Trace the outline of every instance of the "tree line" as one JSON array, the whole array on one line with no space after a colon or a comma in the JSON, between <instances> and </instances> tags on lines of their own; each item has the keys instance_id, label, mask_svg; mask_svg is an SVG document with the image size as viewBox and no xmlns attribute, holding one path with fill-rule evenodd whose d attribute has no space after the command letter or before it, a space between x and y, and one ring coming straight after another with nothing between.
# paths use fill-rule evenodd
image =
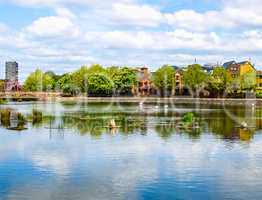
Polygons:
<instances>
[{"instance_id":1,"label":"tree line","mask_svg":"<svg viewBox=\"0 0 262 200\"><path fill-rule=\"evenodd\" d=\"M28 91L61 91L65 95L71 96L75 96L81 94L86 93L90 96L101 96L124 95L130 95L134 86L138 84L136 75L135 71L130 68L126 67L113 67L104 68L100 65L96 64L89 67L84 66L77 70L71 73L66 73L62 75L57 75L50 71L45 73L39 69L30 74L26 79L23 86L23 90Z\"/></svg>"},{"instance_id":2,"label":"tree line","mask_svg":"<svg viewBox=\"0 0 262 200\"><path fill-rule=\"evenodd\" d=\"M66 73L62 75L57 75L52 71L44 72L38 69L29 75L26 79L23 86L23 90L28 91L58 91L67 96L74 96L82 94L87 94L90 96L101 96L124 95L132 95L134 90L139 87L139 79L136 70L128 67L116 67L114 66L105 68L100 65L96 64L89 67L85 66L71 73ZM256 88L256 74L252 72L247 73L243 76L233 78L224 67L220 66L214 68L213 72L209 74L202 69L201 65L197 64L193 64L188 66L184 71L177 69L168 65L161 66L151 77L152 85L157 90L159 95L164 96L171 96L176 94L174 91L178 89L176 82L176 72L178 70L182 78L183 91L187 90L190 95L199 96L206 92L210 95L208 96L221 97L225 94L228 96L240 96L248 92L254 92Z\"/></svg>"}]
</instances>

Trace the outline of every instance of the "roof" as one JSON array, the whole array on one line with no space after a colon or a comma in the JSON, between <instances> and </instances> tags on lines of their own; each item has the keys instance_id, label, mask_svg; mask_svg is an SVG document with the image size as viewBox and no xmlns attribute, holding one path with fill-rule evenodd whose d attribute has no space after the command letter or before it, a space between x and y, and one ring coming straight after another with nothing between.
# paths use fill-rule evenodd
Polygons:
<instances>
[{"instance_id":1,"label":"roof","mask_svg":"<svg viewBox=\"0 0 262 200\"><path fill-rule=\"evenodd\" d=\"M234 61L230 61L225 63L224 62L223 67L227 69L230 65L234 64L238 64Z\"/></svg>"},{"instance_id":2,"label":"roof","mask_svg":"<svg viewBox=\"0 0 262 200\"><path fill-rule=\"evenodd\" d=\"M251 63L248 61L245 61L241 62L237 63L237 64L242 65L242 64Z\"/></svg>"},{"instance_id":3,"label":"roof","mask_svg":"<svg viewBox=\"0 0 262 200\"><path fill-rule=\"evenodd\" d=\"M223 64L223 66L225 69L229 69L227 68L232 65L236 65L240 66L241 65L250 64L254 70L256 70L253 64L249 61L245 61L237 63L234 61L229 61L231 62L227 62Z\"/></svg>"},{"instance_id":4,"label":"roof","mask_svg":"<svg viewBox=\"0 0 262 200\"><path fill-rule=\"evenodd\" d=\"M207 64L205 65L203 65L202 68L204 69L211 70L215 68L215 66Z\"/></svg>"}]
</instances>

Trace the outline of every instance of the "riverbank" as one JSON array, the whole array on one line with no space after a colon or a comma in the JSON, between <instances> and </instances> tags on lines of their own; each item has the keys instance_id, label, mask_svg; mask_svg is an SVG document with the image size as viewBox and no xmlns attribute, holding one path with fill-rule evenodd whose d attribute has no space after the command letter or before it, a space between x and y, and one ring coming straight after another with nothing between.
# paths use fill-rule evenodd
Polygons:
<instances>
[{"instance_id":1,"label":"riverbank","mask_svg":"<svg viewBox=\"0 0 262 200\"><path fill-rule=\"evenodd\" d=\"M48 99L50 100L62 102L74 101L81 102L95 102L116 103L153 103L174 104L196 104L215 105L257 105L262 106L262 99L232 99L204 98L184 98L176 97L170 98L148 97L55 97L57 98Z\"/></svg>"},{"instance_id":2,"label":"riverbank","mask_svg":"<svg viewBox=\"0 0 262 200\"><path fill-rule=\"evenodd\" d=\"M158 97L89 97L85 96L67 97L62 97L60 93L30 92L20 92L18 93L0 93L0 98L5 99L12 101L51 101L66 102L70 101L85 102L94 102L117 103L158 103L181 104L194 104L217 105L256 105L262 106L262 99L242 99L220 98L202 98L180 97L172 97L168 98Z\"/></svg>"}]
</instances>

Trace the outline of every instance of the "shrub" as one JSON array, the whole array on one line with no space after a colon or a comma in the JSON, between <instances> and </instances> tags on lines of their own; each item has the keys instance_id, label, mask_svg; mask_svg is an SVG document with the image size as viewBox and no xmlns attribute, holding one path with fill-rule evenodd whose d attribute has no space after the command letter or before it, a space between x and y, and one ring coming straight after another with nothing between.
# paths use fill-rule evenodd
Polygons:
<instances>
[{"instance_id":1,"label":"shrub","mask_svg":"<svg viewBox=\"0 0 262 200\"><path fill-rule=\"evenodd\" d=\"M3 109L5 110L1 110L0 114L1 112L1 124L4 126L9 127L10 125L11 110L7 109Z\"/></svg>"},{"instance_id":2,"label":"shrub","mask_svg":"<svg viewBox=\"0 0 262 200\"><path fill-rule=\"evenodd\" d=\"M185 113L182 118L182 121L185 123L193 123L195 118L194 114L191 112L187 113Z\"/></svg>"},{"instance_id":3,"label":"shrub","mask_svg":"<svg viewBox=\"0 0 262 200\"><path fill-rule=\"evenodd\" d=\"M257 91L256 94L256 98L262 98L262 91Z\"/></svg>"},{"instance_id":4,"label":"shrub","mask_svg":"<svg viewBox=\"0 0 262 200\"><path fill-rule=\"evenodd\" d=\"M0 105L6 104L7 102L7 100L6 99L2 99L1 97L0 101Z\"/></svg>"},{"instance_id":5,"label":"shrub","mask_svg":"<svg viewBox=\"0 0 262 200\"><path fill-rule=\"evenodd\" d=\"M34 109L33 112L33 124L39 123L42 122L42 117L43 119L42 115L42 112L38 111Z\"/></svg>"}]
</instances>

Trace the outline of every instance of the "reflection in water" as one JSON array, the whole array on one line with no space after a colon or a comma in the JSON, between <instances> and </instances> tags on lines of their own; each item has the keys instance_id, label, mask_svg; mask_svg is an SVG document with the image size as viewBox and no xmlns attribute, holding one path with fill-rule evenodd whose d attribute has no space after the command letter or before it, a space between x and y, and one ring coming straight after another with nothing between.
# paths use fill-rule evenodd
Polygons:
<instances>
[{"instance_id":1,"label":"reflection in water","mask_svg":"<svg viewBox=\"0 0 262 200\"><path fill-rule=\"evenodd\" d=\"M92 136L99 137L104 133L127 135L137 133L145 136L152 128L161 137L167 139L171 137L175 134L185 134L194 139L200 138L203 133L208 132L217 136L221 139L234 141L235 140L249 141L252 140L254 133L262 128L262 120L260 117L262 113L262 109L258 109L247 113L246 109L239 107L226 108L226 112L220 109L209 107L204 107L192 114L196 116L192 124L198 124L194 126L184 122L184 115L187 111L183 106L168 110L164 107L158 110L154 110L154 105L143 106L146 111L142 112L139 109L139 105L129 104L121 105L121 109L118 108L119 105L111 105L94 103L92 104L78 104L74 102L67 103L63 102L64 109L59 116L45 113L34 109L27 115L32 127L39 128L43 127L58 132L62 132L66 129L71 129L76 131L82 135L90 134ZM11 123L10 118L11 109L5 109L1 111L1 122L4 127L9 128ZM246 128L241 128L238 121L245 121L250 125ZM117 126L110 130L109 125L112 118ZM26 119L17 125L24 128ZM73 110L68 112L68 108ZM189 116L193 112L188 112ZM230 109L230 115L227 114ZM123 106L127 108L123 110ZM77 106L78 109L74 110Z\"/></svg>"},{"instance_id":2,"label":"reflection in water","mask_svg":"<svg viewBox=\"0 0 262 200\"><path fill-rule=\"evenodd\" d=\"M197 109L192 105L179 105L166 107L160 104L156 110L154 104L143 104L143 110L136 104L82 104L71 102L62 104L56 103L43 103L8 105L2 109L10 108L11 112L22 113L26 119L23 123L29 128L16 135L16 131L6 130L10 125L5 125L1 118L0 139L0 199L144 199L216 199L262 199L262 174L262 131L261 108L250 112L244 107L227 107L226 110L218 106L201 106ZM195 117L194 122L198 124L199 128L194 128L190 126L183 126L183 119L184 113L193 113ZM238 121L247 121L249 128L240 128ZM113 118L117 127L111 130L108 125ZM237 121L228 115L228 111L240 120ZM34 116L41 120L33 121ZM12 125L14 119L10 119Z\"/></svg>"}]
</instances>

